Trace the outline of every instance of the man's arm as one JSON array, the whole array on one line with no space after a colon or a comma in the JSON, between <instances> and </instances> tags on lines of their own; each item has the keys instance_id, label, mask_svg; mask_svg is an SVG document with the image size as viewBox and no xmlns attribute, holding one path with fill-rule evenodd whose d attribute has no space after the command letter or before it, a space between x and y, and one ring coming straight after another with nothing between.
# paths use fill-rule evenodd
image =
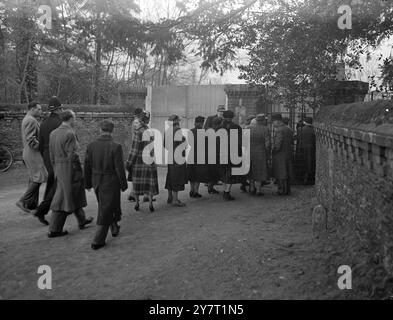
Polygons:
<instances>
[{"instance_id":1,"label":"man's arm","mask_svg":"<svg viewBox=\"0 0 393 320\"><path fill-rule=\"evenodd\" d=\"M120 183L121 189L123 192L127 190L128 187L127 180L124 167L123 152L122 147L123 146L119 145L115 148L114 159L115 169Z\"/></svg>"},{"instance_id":2,"label":"man's arm","mask_svg":"<svg viewBox=\"0 0 393 320\"><path fill-rule=\"evenodd\" d=\"M39 150L39 131L36 120L31 119L25 122L25 136L27 144L31 149L35 150Z\"/></svg>"},{"instance_id":3,"label":"man's arm","mask_svg":"<svg viewBox=\"0 0 393 320\"><path fill-rule=\"evenodd\" d=\"M85 189L90 189L93 187L92 184L92 158L90 144L87 148L85 157L84 166Z\"/></svg>"}]
</instances>

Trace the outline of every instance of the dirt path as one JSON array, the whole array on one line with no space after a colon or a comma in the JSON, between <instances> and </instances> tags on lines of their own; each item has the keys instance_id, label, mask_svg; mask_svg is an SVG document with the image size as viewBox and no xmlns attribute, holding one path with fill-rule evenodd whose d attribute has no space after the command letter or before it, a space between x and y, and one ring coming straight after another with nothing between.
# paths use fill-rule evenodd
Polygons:
<instances>
[{"instance_id":1,"label":"dirt path","mask_svg":"<svg viewBox=\"0 0 393 320\"><path fill-rule=\"evenodd\" d=\"M203 199L190 199L185 191L181 196L187 204L186 208L171 208L165 202L165 190L157 197L156 212L150 215L145 204L140 213L136 213L123 193L123 218L120 238L109 238L108 247L96 252L89 249L95 228L79 231L74 217L68 217L66 228L71 233L67 237L49 240L46 236L47 228L40 225L34 218L21 214L14 204L24 189L24 169L19 169L0 176L0 298L5 299L226 299L311 299L340 298L344 294L336 288L337 277L326 264L326 250L323 244L312 240L311 211L313 204L313 188L294 187L294 196L285 198L274 197L271 189L266 189L266 197L256 198L239 192L239 186L234 186L234 195L238 200L230 203L223 201L221 196L209 196L203 187ZM53 271L53 290L40 291L37 287L39 265L50 265ZM93 194L88 194L87 214L95 217L97 208ZM164 186L164 170L160 170L160 187Z\"/></svg>"}]
</instances>

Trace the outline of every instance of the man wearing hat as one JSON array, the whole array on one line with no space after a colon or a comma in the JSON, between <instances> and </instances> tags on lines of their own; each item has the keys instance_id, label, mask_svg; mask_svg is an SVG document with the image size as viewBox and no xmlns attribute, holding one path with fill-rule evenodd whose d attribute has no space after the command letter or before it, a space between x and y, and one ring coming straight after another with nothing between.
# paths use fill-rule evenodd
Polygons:
<instances>
[{"instance_id":1,"label":"man wearing hat","mask_svg":"<svg viewBox=\"0 0 393 320\"><path fill-rule=\"evenodd\" d=\"M43 201L40 204L40 205L31 213L39 219L39 221L45 225L50 224L45 220L45 216L49 213L51 203L56 190L56 187L53 169L50 159L49 148L49 139L51 132L58 128L62 122L60 115L63 110L61 102L58 97L54 96L49 99L48 106L48 110L50 114L42 123L40 128L39 143L39 149L44 161L45 166L48 172L48 177Z\"/></svg>"},{"instance_id":2,"label":"man wearing hat","mask_svg":"<svg viewBox=\"0 0 393 320\"><path fill-rule=\"evenodd\" d=\"M101 249L105 244L107 235L110 227L113 238L119 235L120 227L118 223L121 219L121 192L127 190L128 186L124 167L122 146L114 141L112 135L114 128L114 122L105 119L100 125L100 129L101 135L93 142L88 145L84 164L85 186L89 191L93 188L97 198L98 204L98 215L97 222L98 228L93 242L91 246L93 250Z\"/></svg>"},{"instance_id":3,"label":"man wearing hat","mask_svg":"<svg viewBox=\"0 0 393 320\"><path fill-rule=\"evenodd\" d=\"M222 121L223 117L223 114L225 110L226 110L224 105L219 105L217 109L217 114L213 116L209 116L206 120L204 127L204 129L214 128L213 127L213 120L217 118L221 119Z\"/></svg>"},{"instance_id":4,"label":"man wearing hat","mask_svg":"<svg viewBox=\"0 0 393 320\"><path fill-rule=\"evenodd\" d=\"M206 150L208 150L208 139L203 139L206 141L201 141L198 136L198 130L203 130L205 118L201 116L197 116L195 120L195 127L189 131L192 136L193 142L192 151L188 154L194 158L188 158L187 169L188 177L191 186L190 197L195 198L199 198L203 197L199 193L199 189L200 183L207 183L209 179L208 174L208 169L206 159L208 160ZM198 151L199 145L202 145L204 142L205 149L205 164L198 164Z\"/></svg>"},{"instance_id":5,"label":"man wearing hat","mask_svg":"<svg viewBox=\"0 0 393 320\"><path fill-rule=\"evenodd\" d=\"M224 105L219 105L217 109L217 114L213 116L209 116L206 120L205 122L204 129L212 129L216 130L216 129L221 127L223 119L223 114L226 109ZM213 187L218 183L217 177L217 173L213 170L215 170L215 166L213 165L209 165L209 174L208 193L211 194L216 194L220 193Z\"/></svg>"},{"instance_id":6,"label":"man wearing hat","mask_svg":"<svg viewBox=\"0 0 393 320\"><path fill-rule=\"evenodd\" d=\"M304 161L303 166L303 178L305 184L314 184L315 182L316 153L316 137L315 132L313 126L313 119L310 117L306 117L304 121L304 125L300 131L298 138L299 146L299 151L301 155L301 159Z\"/></svg>"},{"instance_id":7,"label":"man wearing hat","mask_svg":"<svg viewBox=\"0 0 393 320\"><path fill-rule=\"evenodd\" d=\"M292 176L292 155L293 133L291 129L283 123L283 120L281 114L272 114L272 120L274 129L273 150L273 168L274 176L278 183L278 195L288 195L291 193L290 186L290 180Z\"/></svg>"},{"instance_id":8,"label":"man wearing hat","mask_svg":"<svg viewBox=\"0 0 393 320\"><path fill-rule=\"evenodd\" d=\"M238 125L233 122L234 114L232 111L228 110L223 112L223 117L222 128L226 130L228 134L228 144L225 146L220 143L220 154L223 150L223 148L227 148L228 154L228 159L227 164L220 164L221 180L223 182L223 186L224 190L223 195L224 199L230 201L235 200L235 198L230 194L232 185L235 184L240 184L244 182L244 176L238 175L232 175L232 168L237 167L242 165L234 164L231 161L231 153L237 151L239 158L242 154L242 128ZM237 150L231 150L231 139L232 135L229 133L233 130L237 130L238 132Z\"/></svg>"}]
</instances>

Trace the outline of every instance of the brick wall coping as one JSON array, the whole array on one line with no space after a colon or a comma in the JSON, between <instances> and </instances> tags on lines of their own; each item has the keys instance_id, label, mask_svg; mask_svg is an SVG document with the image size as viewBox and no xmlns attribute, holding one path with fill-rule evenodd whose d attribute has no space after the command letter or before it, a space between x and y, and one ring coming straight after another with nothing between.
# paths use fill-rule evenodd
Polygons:
<instances>
[{"instance_id":1,"label":"brick wall coping","mask_svg":"<svg viewBox=\"0 0 393 320\"><path fill-rule=\"evenodd\" d=\"M315 126L316 132L324 135L335 140L339 140L343 142L343 138L348 138L362 141L368 143L374 144L382 147L393 148L393 125L386 129L382 129L383 132L377 132L373 132L362 130L358 128L349 128L341 126L333 125L329 125L321 123L316 123ZM389 130L391 133L384 132Z\"/></svg>"},{"instance_id":2,"label":"brick wall coping","mask_svg":"<svg viewBox=\"0 0 393 320\"><path fill-rule=\"evenodd\" d=\"M121 112L76 112L78 118L118 118L122 119L127 118L133 118L133 115L131 113ZM1 119L8 120L17 119L21 119L25 116L26 112L24 111L0 111L0 121ZM43 117L49 116L49 112L43 112Z\"/></svg>"}]
</instances>

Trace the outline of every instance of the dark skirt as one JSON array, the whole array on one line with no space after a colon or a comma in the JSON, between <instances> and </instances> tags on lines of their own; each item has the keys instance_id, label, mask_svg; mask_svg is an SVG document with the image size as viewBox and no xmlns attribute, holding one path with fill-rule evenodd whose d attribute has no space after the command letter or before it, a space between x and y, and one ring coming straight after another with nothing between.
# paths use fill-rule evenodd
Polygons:
<instances>
[{"instance_id":1,"label":"dark skirt","mask_svg":"<svg viewBox=\"0 0 393 320\"><path fill-rule=\"evenodd\" d=\"M220 179L220 165L216 164L209 164L207 165L208 177L208 182L213 183L217 183Z\"/></svg>"},{"instance_id":2,"label":"dark skirt","mask_svg":"<svg viewBox=\"0 0 393 320\"><path fill-rule=\"evenodd\" d=\"M188 164L187 167L188 180L192 183L205 183L209 182L209 174L207 165L199 164Z\"/></svg>"},{"instance_id":3,"label":"dark skirt","mask_svg":"<svg viewBox=\"0 0 393 320\"><path fill-rule=\"evenodd\" d=\"M186 165L170 164L172 165L168 165L168 170L166 178L165 189L177 192L182 191L185 189L185 184L189 183L188 182L187 175L187 169Z\"/></svg>"},{"instance_id":4,"label":"dark skirt","mask_svg":"<svg viewBox=\"0 0 393 320\"><path fill-rule=\"evenodd\" d=\"M223 183L228 184L241 184L246 181L246 177L243 175L232 175L232 167L229 165L221 165L220 168L220 179Z\"/></svg>"}]
</instances>

